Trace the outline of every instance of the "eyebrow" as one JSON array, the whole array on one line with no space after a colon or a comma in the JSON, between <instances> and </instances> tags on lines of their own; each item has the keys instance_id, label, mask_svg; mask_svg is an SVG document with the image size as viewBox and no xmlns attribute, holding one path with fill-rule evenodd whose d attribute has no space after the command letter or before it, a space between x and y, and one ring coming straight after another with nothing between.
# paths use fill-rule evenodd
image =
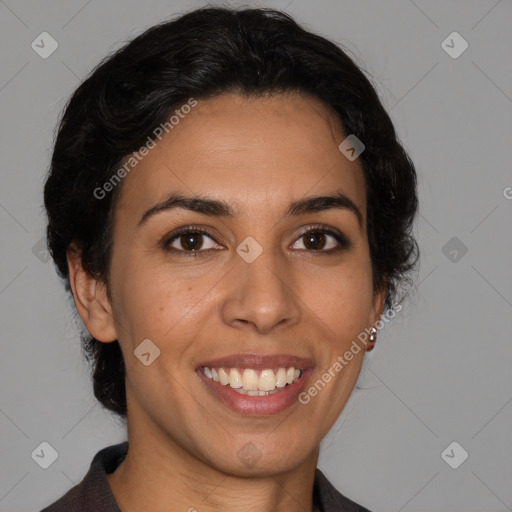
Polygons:
<instances>
[{"instance_id":1,"label":"eyebrow","mask_svg":"<svg viewBox=\"0 0 512 512\"><path fill-rule=\"evenodd\" d=\"M214 217L233 218L235 215L233 210L229 204L223 201L201 196L188 197L175 193L171 193L166 199L147 210L142 216L137 225L142 226L151 217L162 212L167 212L179 208L184 209L201 214ZM285 213L285 217L295 216L334 209L346 210L354 213L357 218L360 227L362 227L363 221L362 213L352 200L342 192L338 192L333 195L319 196L313 196L297 200L291 203Z\"/></svg>"}]
</instances>

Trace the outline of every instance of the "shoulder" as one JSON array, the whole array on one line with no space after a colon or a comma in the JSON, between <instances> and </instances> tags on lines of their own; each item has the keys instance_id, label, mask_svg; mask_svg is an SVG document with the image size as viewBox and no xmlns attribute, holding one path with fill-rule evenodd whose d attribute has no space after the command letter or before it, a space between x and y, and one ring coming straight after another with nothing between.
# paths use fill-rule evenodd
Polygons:
<instances>
[{"instance_id":1,"label":"shoulder","mask_svg":"<svg viewBox=\"0 0 512 512\"><path fill-rule=\"evenodd\" d=\"M370 512L368 509L354 502L339 492L329 481L321 471L317 467L315 474L314 493L315 499L320 505L321 512Z\"/></svg>"},{"instance_id":2,"label":"shoulder","mask_svg":"<svg viewBox=\"0 0 512 512\"><path fill-rule=\"evenodd\" d=\"M96 512L120 512L112 493L106 475L113 472L126 456L128 445L127 441L119 444L109 446L101 450L94 456L87 474L81 482L73 487L68 492L55 502L39 512L80 512L84 510L93 510Z\"/></svg>"}]
</instances>

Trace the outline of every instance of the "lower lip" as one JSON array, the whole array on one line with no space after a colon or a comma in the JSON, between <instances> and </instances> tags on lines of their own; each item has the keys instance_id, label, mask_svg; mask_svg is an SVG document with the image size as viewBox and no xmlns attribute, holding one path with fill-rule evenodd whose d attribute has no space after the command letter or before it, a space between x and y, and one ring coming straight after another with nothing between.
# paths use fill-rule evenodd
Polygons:
<instances>
[{"instance_id":1,"label":"lower lip","mask_svg":"<svg viewBox=\"0 0 512 512\"><path fill-rule=\"evenodd\" d=\"M202 370L198 368L197 372L200 377L214 396L230 408L241 415L252 416L263 416L276 414L284 410L298 402L298 397L312 371L309 369L304 370L300 378L292 383L287 385L276 393L262 396L255 396L243 395L234 390L228 385L223 385L205 376Z\"/></svg>"}]
</instances>

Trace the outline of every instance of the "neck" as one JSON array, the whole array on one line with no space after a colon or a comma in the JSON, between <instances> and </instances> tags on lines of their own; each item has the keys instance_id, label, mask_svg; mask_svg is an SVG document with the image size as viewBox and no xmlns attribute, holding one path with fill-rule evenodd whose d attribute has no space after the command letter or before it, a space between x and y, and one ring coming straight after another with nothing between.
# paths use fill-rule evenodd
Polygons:
<instances>
[{"instance_id":1,"label":"neck","mask_svg":"<svg viewBox=\"0 0 512 512\"><path fill-rule=\"evenodd\" d=\"M318 461L318 449L306 456L299 465L283 473L275 474L262 472L250 477L231 474L202 461L165 437L165 441L157 436L142 436L132 435L129 440L129 448L126 457L116 471L106 476L119 507L124 512L151 510L155 512L167 512L172 504L172 509L193 512L209 512L231 510L240 510L264 512L286 511L294 512L314 511L312 499L315 469Z\"/></svg>"}]
</instances>

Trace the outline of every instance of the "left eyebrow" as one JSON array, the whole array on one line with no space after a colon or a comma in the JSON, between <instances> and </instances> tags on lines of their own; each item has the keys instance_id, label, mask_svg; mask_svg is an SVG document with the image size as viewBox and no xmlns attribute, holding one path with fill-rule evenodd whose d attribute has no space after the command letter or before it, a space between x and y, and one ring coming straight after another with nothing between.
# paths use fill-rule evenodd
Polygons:
<instances>
[{"instance_id":1,"label":"left eyebrow","mask_svg":"<svg viewBox=\"0 0 512 512\"><path fill-rule=\"evenodd\" d=\"M185 209L208 216L219 217L234 217L234 213L230 205L223 201L199 196L187 197L173 193L164 200L152 207L144 213L138 223L138 227L142 225L151 217L161 212L174 210L180 208ZM362 213L352 200L341 192L335 193L337 194L324 196L313 196L305 198L292 202L285 213L285 217L304 215L304 214L329 210L336 209L348 210L356 215L360 227L362 227L363 220Z\"/></svg>"},{"instance_id":2,"label":"left eyebrow","mask_svg":"<svg viewBox=\"0 0 512 512\"><path fill-rule=\"evenodd\" d=\"M357 218L359 226L362 227L363 221L363 217L361 211L351 199L340 191L335 194L326 196L313 196L298 200L290 204L285 216L291 216L334 209L338 209L347 210L355 214Z\"/></svg>"}]
</instances>

